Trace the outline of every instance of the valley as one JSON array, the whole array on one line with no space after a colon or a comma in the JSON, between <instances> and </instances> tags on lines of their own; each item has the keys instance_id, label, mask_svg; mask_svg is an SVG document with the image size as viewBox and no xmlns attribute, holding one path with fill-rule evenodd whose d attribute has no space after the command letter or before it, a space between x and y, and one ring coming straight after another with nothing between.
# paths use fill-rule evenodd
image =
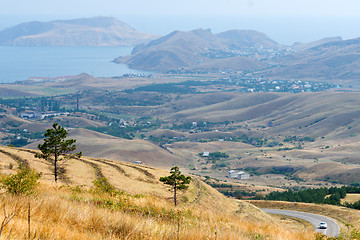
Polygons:
<instances>
[{"instance_id":1,"label":"valley","mask_svg":"<svg viewBox=\"0 0 360 240\"><path fill-rule=\"evenodd\" d=\"M299 189L321 186L339 186L343 184L359 184L360 167L356 149L359 143L358 114L357 104L360 100L356 92L341 92L347 89L335 84L317 82L296 82L297 88L292 87L295 83L284 81L271 81L267 88L266 81L250 81L244 78L233 82L234 75L180 75L124 76L120 78L97 78L82 74L73 79L56 82L45 82L41 83L25 81L16 85L3 85L7 89L16 88L24 92L24 97L5 98L0 101L3 113L1 120L2 143L36 149L43 132L55 121L69 129L70 136L78 140L80 150L87 156L132 162L139 161L151 166L166 167L179 165L188 173L221 181L239 184L246 194L260 194L279 189ZM250 179L244 180L228 179L228 170L244 171L250 174ZM219 152L228 156L210 159L202 156L204 152L214 153ZM41 89L56 89L60 94L51 96L42 95ZM40 95L26 96L36 88ZM62 94L67 89L71 89L77 93ZM257 85L263 87L257 91L248 91L249 87L255 90Z\"/></svg>"},{"instance_id":2,"label":"valley","mask_svg":"<svg viewBox=\"0 0 360 240\"><path fill-rule=\"evenodd\" d=\"M338 223L331 227L341 229L330 234L338 239L359 239L360 219L360 159L358 150L360 146L360 91L358 68L360 39L327 38L308 43L296 43L290 46L279 44L263 33L251 30L232 30L214 34L209 30L175 31L163 36L138 32L127 24L113 18L97 17L96 18L24 23L0 32L0 46L135 46L129 55L117 57L111 61L139 70L113 77L99 77L85 73L63 77L37 77L0 85L0 178L2 185L0 201L5 211L0 216L14 221L4 232L10 237L21 239L28 220L28 239L97 239L282 239L286 240L329 239L324 235L315 233L309 223L298 218L264 213L261 208L284 209L320 214L333 218ZM59 168L59 183L53 183L52 160L34 157L44 140L44 134L55 122L64 127L82 155L68 158ZM4 179L21 171L24 165L41 174L36 194L29 196L5 194ZM172 190L163 184L163 179L175 165L191 179L188 190L179 192L177 206ZM29 225L31 215L33 219L32 232Z\"/></svg>"}]
</instances>

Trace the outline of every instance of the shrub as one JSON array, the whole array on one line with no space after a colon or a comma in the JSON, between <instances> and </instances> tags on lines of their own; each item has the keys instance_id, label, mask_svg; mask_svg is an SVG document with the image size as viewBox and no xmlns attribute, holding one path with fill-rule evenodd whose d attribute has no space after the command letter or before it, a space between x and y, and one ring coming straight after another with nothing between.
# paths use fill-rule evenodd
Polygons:
<instances>
[{"instance_id":1,"label":"shrub","mask_svg":"<svg viewBox=\"0 0 360 240\"><path fill-rule=\"evenodd\" d=\"M23 167L21 164L17 170L17 173L2 178L0 181L2 185L1 187L5 189L10 193L16 195L24 194L27 195L34 193L36 188L38 184L38 181L42 174L38 173L34 170L27 167Z\"/></svg>"},{"instance_id":2,"label":"shrub","mask_svg":"<svg viewBox=\"0 0 360 240\"><path fill-rule=\"evenodd\" d=\"M110 193L114 193L115 187L111 185L105 177L101 178L100 178L93 181L94 187L95 187L95 191L99 192Z\"/></svg>"}]
</instances>

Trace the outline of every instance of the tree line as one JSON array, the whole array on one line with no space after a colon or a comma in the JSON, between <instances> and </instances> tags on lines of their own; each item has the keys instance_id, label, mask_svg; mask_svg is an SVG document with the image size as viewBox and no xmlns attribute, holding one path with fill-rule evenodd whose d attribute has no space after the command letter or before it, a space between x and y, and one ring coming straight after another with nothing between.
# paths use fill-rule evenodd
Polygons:
<instances>
[{"instance_id":1,"label":"tree line","mask_svg":"<svg viewBox=\"0 0 360 240\"><path fill-rule=\"evenodd\" d=\"M311 188L303 190L295 191L290 189L284 192L273 192L265 196L265 200L274 200L281 201L300 202L311 203L324 204L339 205L347 207L356 209L360 209L360 200L354 203L347 203L341 204L341 199L344 199L348 193L353 193L360 194L360 186L341 186L343 187L338 187L324 188L326 187L318 188Z\"/></svg>"}]
</instances>

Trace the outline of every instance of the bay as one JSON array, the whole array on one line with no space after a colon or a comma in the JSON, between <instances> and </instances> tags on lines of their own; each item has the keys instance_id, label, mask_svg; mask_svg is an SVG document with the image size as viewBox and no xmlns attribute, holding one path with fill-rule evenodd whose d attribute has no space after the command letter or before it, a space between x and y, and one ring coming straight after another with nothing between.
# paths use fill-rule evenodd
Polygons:
<instances>
[{"instance_id":1,"label":"bay","mask_svg":"<svg viewBox=\"0 0 360 240\"><path fill-rule=\"evenodd\" d=\"M24 47L0 46L0 83L7 83L24 80L30 77L56 77L86 73L98 77L106 77L121 76L128 73L139 74L145 72L130 69L125 65L111 62L114 58L130 54L132 48L128 47Z\"/></svg>"}]
</instances>

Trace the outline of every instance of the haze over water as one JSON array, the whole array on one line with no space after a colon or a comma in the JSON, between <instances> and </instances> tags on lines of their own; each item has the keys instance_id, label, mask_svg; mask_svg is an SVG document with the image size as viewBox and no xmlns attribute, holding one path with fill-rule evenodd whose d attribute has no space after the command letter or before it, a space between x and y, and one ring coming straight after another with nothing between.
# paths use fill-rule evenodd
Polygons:
<instances>
[{"instance_id":1,"label":"haze over water","mask_svg":"<svg viewBox=\"0 0 360 240\"><path fill-rule=\"evenodd\" d=\"M346 27L351 22L357 25L360 25L360 17L337 18L311 17L307 17L301 20L296 17L287 17L269 18L265 16L260 17L238 16L236 17L226 16L214 18L189 16L188 18L179 18L175 16L164 16L151 17L143 16L142 18L131 16L115 16L120 20L124 21L137 30L164 35L176 30L188 31L198 28L211 28L213 33L217 33L228 30L235 29L250 29L263 32L276 41L282 44L292 45L295 42L308 42L318 40L325 37L340 36L346 39L360 37L360 32L355 28ZM125 65L121 65L111 62L114 58L126 55L131 52L132 48L128 47L10 47L0 46L0 83L5 83L28 79L30 77L54 77L68 75L74 75L85 73L100 77L105 77L120 76L126 73L143 73L143 71L138 71L130 69ZM7 18L3 16L0 19L0 30L17 24L22 22L31 21L31 18L17 18L11 17ZM39 21L46 21L60 19L60 17L43 17ZM69 19L77 17L73 16L67 18Z\"/></svg>"},{"instance_id":2,"label":"haze over water","mask_svg":"<svg viewBox=\"0 0 360 240\"><path fill-rule=\"evenodd\" d=\"M10 47L0 46L0 83L4 83L25 80L31 77L55 77L69 75L75 75L83 73L99 77L107 77L120 76L127 73L142 73L144 72L130 69L125 65L117 64L111 62L114 58L129 54L133 48L125 47Z\"/></svg>"}]
</instances>

